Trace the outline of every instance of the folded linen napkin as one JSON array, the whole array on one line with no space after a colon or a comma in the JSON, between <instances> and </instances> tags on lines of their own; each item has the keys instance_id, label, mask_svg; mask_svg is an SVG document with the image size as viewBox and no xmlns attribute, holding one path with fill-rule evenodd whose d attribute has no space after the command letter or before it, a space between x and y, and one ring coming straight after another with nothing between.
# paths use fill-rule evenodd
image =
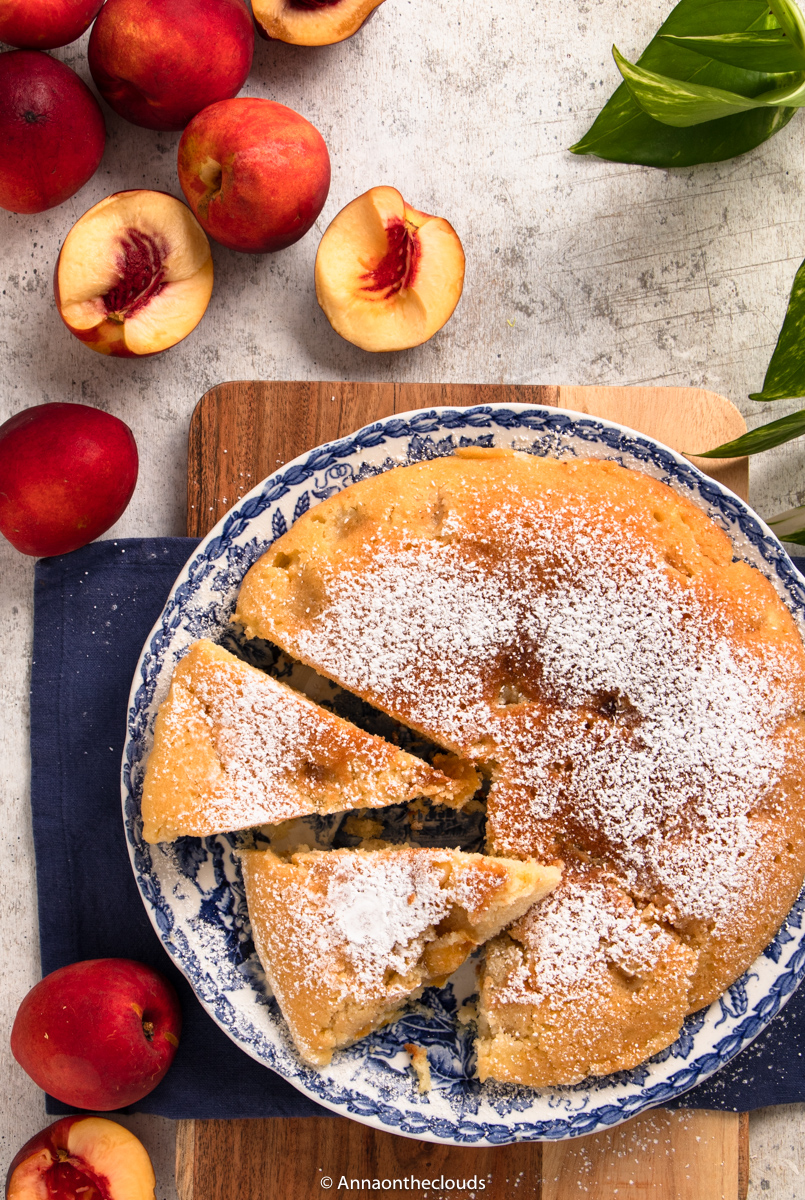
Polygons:
<instances>
[{"instance_id":1,"label":"folded linen napkin","mask_svg":"<svg viewBox=\"0 0 805 1200\"><path fill-rule=\"evenodd\" d=\"M170 977L181 996L185 1031L173 1066L159 1086L135 1106L136 1110L176 1118L228 1118L329 1115L273 1072L245 1055L209 1018L161 946L147 916L130 868L122 822L119 780L129 690L140 651L176 577L197 543L194 539L158 538L97 542L68 555L42 560L36 565L34 647L31 692L32 803L43 974L80 959L124 956L149 963ZM805 1100L805 991L803 987L755 1043L713 1078L678 1100L677 1105L743 1111L763 1106ZM61 1114L72 1110L49 1097L48 1112Z\"/></svg>"}]
</instances>

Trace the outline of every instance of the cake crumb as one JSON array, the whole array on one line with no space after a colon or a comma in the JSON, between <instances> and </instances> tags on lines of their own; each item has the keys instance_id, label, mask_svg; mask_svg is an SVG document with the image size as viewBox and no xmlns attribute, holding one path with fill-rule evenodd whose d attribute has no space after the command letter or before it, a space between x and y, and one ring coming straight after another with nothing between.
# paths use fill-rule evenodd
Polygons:
<instances>
[{"instance_id":1,"label":"cake crumb","mask_svg":"<svg viewBox=\"0 0 805 1200\"><path fill-rule=\"evenodd\" d=\"M379 839L383 831L383 823L362 814L351 814L344 823L344 831L350 835L363 839Z\"/></svg>"},{"instance_id":2,"label":"cake crumb","mask_svg":"<svg viewBox=\"0 0 805 1200\"><path fill-rule=\"evenodd\" d=\"M477 999L468 1001L461 1005L457 1013L457 1019L460 1024L465 1026L477 1022L478 1018L478 1008Z\"/></svg>"},{"instance_id":3,"label":"cake crumb","mask_svg":"<svg viewBox=\"0 0 805 1200\"><path fill-rule=\"evenodd\" d=\"M420 1094L428 1094L432 1087L431 1073L426 1049L416 1044L406 1043L404 1048L411 1058L411 1063L418 1080L418 1090Z\"/></svg>"}]
</instances>

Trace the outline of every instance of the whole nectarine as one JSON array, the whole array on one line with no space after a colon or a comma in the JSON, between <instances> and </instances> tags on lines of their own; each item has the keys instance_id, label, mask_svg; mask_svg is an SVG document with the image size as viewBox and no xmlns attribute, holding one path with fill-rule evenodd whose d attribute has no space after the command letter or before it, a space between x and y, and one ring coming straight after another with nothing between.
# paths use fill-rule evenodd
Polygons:
<instances>
[{"instance_id":1,"label":"whole nectarine","mask_svg":"<svg viewBox=\"0 0 805 1200\"><path fill-rule=\"evenodd\" d=\"M206 311L213 287L213 267L208 239L187 205L168 194L147 190L135 190L113 194L95 205L76 222L65 240L57 262L54 281L55 298L60 315L71 332L97 352L119 357L143 356L158 353L178 343L194 329Z\"/></svg>"},{"instance_id":2,"label":"whole nectarine","mask_svg":"<svg viewBox=\"0 0 805 1200\"><path fill-rule=\"evenodd\" d=\"M0 40L12 46L44 50L65 46L80 37L87 29L101 7L103 0L3 0L0 10Z\"/></svg>"},{"instance_id":3,"label":"whole nectarine","mask_svg":"<svg viewBox=\"0 0 805 1200\"><path fill-rule=\"evenodd\" d=\"M315 265L316 297L335 331L360 348L374 352L399 350L418 346L436 333L451 316L462 293L465 263L461 242L449 222L412 209L394 187L376 187L354 200L338 213L321 238Z\"/></svg>"},{"instance_id":4,"label":"whole nectarine","mask_svg":"<svg viewBox=\"0 0 805 1200\"><path fill-rule=\"evenodd\" d=\"M6 1200L154 1200L155 1177L150 1159L141 1142L123 1126L106 1118L69 1116L54 1123L30 1139L15 1156L8 1170L5 1193Z\"/></svg>"},{"instance_id":5,"label":"whole nectarine","mask_svg":"<svg viewBox=\"0 0 805 1200\"><path fill-rule=\"evenodd\" d=\"M181 138L178 155L178 176L188 204L207 233L228 248L244 252L261 253L279 250L299 240L312 226L325 203L330 183L330 159L324 140L316 128L293 109L266 99L238 98L213 104L194 117Z\"/></svg>"},{"instance_id":6,"label":"whole nectarine","mask_svg":"<svg viewBox=\"0 0 805 1200\"><path fill-rule=\"evenodd\" d=\"M181 130L204 106L236 95L249 75L254 47L254 27L244 0L107 0L92 29L89 45L89 67L100 94L117 113L134 124L157 130Z\"/></svg>"},{"instance_id":7,"label":"whole nectarine","mask_svg":"<svg viewBox=\"0 0 805 1200\"><path fill-rule=\"evenodd\" d=\"M99 105L83 81L66 65L37 50L16 50L0 54L0 206L16 213L37 213L61 204L81 188L96 171L104 151L105 127Z\"/></svg>"},{"instance_id":8,"label":"whole nectarine","mask_svg":"<svg viewBox=\"0 0 805 1200\"><path fill-rule=\"evenodd\" d=\"M98 959L76 963L56 970L39 982L22 1001L11 1032L11 1053L39 1087L72 1107L106 1111L131 1105L153 1090L164 1076L173 1060L181 1030L181 1012L174 988L157 970L128 959Z\"/></svg>"},{"instance_id":9,"label":"whole nectarine","mask_svg":"<svg viewBox=\"0 0 805 1200\"><path fill-rule=\"evenodd\" d=\"M21 552L35 556L48 556L69 552L93 540L115 523L126 508L134 490L138 472L138 456L134 437L126 424L113 415L87 405L54 402L33 407L16 414L0 426L0 532Z\"/></svg>"},{"instance_id":10,"label":"whole nectarine","mask_svg":"<svg viewBox=\"0 0 805 1200\"><path fill-rule=\"evenodd\" d=\"M337 43L355 35L384 0L253 0L253 10L258 32L266 39L307 46L319 46Z\"/></svg>"}]
</instances>

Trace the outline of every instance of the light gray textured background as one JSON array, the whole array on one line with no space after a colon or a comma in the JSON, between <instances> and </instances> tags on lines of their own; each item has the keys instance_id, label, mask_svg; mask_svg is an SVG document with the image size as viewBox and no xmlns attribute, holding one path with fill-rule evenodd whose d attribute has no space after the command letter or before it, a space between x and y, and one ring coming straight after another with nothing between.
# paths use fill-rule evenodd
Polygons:
<instances>
[{"instance_id":1,"label":"light gray textured background","mask_svg":"<svg viewBox=\"0 0 805 1200\"><path fill-rule=\"evenodd\" d=\"M301 243L273 257L248 257L213 246L217 282L208 314L189 340L161 356L140 362L106 359L83 346L66 331L55 310L50 283L60 245L76 218L103 196L121 188L145 186L180 194L175 168L178 134L155 133L128 125L105 109L110 138L97 176L71 202L33 218L0 212L3 277L0 307L0 419L43 400L84 400L121 416L133 429L141 451L141 476L133 502L111 534L129 536L183 533L187 428L193 405L212 384L244 378L702 385L725 394L757 425L771 415L745 398L762 383L796 269L805 254L803 214L805 116L799 114L779 136L740 160L673 173L625 166L567 154L619 80L609 52L612 41L634 59L671 7L671 0L589 0L549 4L526 1L388 0L362 32L339 46L309 50L259 41L246 93L285 102L312 120L327 140L333 163L332 191L317 227ZM451 323L427 345L404 354L369 356L343 342L331 331L314 300L313 265L318 235L343 204L381 182L396 185L413 206L450 219L464 242L468 266L465 294ZM0 1168L46 1120L41 1095L8 1054L7 1037L20 998L39 977L27 748L33 563L2 542L0 549L0 862L3 973L0 988ZM805 1198L802 1109L791 1107L752 1116L752 1199ZM764 518L805 501L805 452L795 442L752 462L752 502ZM173 1200L171 1124L152 1118L131 1120L155 1158L158 1200ZM57 53L87 80L86 39ZM776 405L772 417L796 410L797 404Z\"/></svg>"}]
</instances>

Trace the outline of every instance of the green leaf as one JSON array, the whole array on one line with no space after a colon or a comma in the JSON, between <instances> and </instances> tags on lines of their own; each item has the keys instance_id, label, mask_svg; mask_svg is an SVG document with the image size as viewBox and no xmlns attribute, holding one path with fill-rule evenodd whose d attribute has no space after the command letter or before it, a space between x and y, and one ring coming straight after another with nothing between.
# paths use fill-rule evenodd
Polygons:
<instances>
[{"instance_id":1,"label":"green leaf","mask_svg":"<svg viewBox=\"0 0 805 1200\"><path fill-rule=\"evenodd\" d=\"M703 452L696 452L696 457L711 458L729 458L750 455L778 446L805 434L805 409L764 425L714 449Z\"/></svg>"},{"instance_id":2,"label":"green leaf","mask_svg":"<svg viewBox=\"0 0 805 1200\"><path fill-rule=\"evenodd\" d=\"M690 36L662 35L663 40L698 54L738 68L773 73L800 71L805 68L805 55L799 52L782 30L775 29L707 36Z\"/></svg>"},{"instance_id":3,"label":"green leaf","mask_svg":"<svg viewBox=\"0 0 805 1200\"><path fill-rule=\"evenodd\" d=\"M630 64L613 46L613 57L634 99L654 120L679 128L685 128L768 105L792 105L799 107L805 105L805 76L801 72L793 85L770 90L752 99L718 88L676 80Z\"/></svg>"},{"instance_id":4,"label":"green leaf","mask_svg":"<svg viewBox=\"0 0 805 1200\"><path fill-rule=\"evenodd\" d=\"M789 39L792 45L801 55L805 56L805 19L796 4L791 0L768 0L770 10L776 19L777 23Z\"/></svg>"},{"instance_id":5,"label":"green leaf","mask_svg":"<svg viewBox=\"0 0 805 1200\"><path fill-rule=\"evenodd\" d=\"M768 367L761 392L750 394L750 398L757 401L771 401L779 399L799 397L805 395L805 261L796 272L789 299L787 310L774 352Z\"/></svg>"},{"instance_id":6,"label":"green leaf","mask_svg":"<svg viewBox=\"0 0 805 1200\"><path fill-rule=\"evenodd\" d=\"M697 163L720 161L749 151L783 128L793 116L796 109L768 107L730 116L683 131L654 120L640 108L624 83L617 89L584 137L572 149L577 154L594 154L604 159L666 168L690 166ZM672 78L719 88L752 97L772 88L780 81L770 72L744 70L706 58L691 50L668 41L663 35L702 36L771 29L777 26L764 0L680 0L657 34L638 61L638 66Z\"/></svg>"},{"instance_id":7,"label":"green leaf","mask_svg":"<svg viewBox=\"0 0 805 1200\"><path fill-rule=\"evenodd\" d=\"M788 510L769 519L767 523L781 540L792 542L800 545L805 544L805 506L801 506L794 509Z\"/></svg>"}]
</instances>

